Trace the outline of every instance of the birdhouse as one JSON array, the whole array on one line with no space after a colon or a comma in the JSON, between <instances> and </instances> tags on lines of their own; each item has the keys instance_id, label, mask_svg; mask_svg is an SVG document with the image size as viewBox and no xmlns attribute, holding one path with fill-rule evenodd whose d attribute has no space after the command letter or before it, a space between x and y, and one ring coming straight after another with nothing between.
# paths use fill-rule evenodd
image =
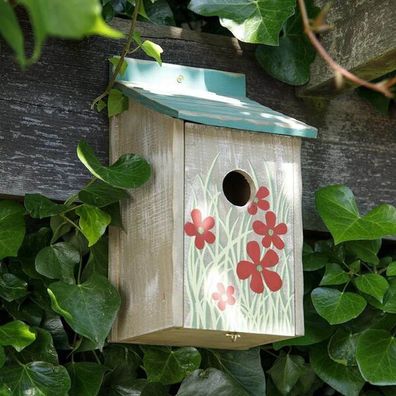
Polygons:
<instances>
[{"instance_id":1,"label":"birdhouse","mask_svg":"<svg viewBox=\"0 0 396 396\"><path fill-rule=\"evenodd\" d=\"M243 349L292 337L303 335L303 310L301 182L300 147L302 138L316 137L316 129L246 98L245 75L176 65L129 59L127 71L116 87L129 97L129 109L112 120L110 144L111 160L115 161L121 154L134 153L145 156L152 163L153 177L143 187L133 191L132 198L121 204L123 229L115 228L110 229L110 279L121 293L123 302L111 334L112 342L238 349Z\"/></svg>"}]
</instances>

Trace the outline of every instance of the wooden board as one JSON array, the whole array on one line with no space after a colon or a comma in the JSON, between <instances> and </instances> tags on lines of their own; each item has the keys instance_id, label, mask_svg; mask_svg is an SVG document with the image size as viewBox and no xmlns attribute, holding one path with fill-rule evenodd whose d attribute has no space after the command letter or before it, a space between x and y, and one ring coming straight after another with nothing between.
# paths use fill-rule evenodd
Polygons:
<instances>
[{"instance_id":1,"label":"wooden board","mask_svg":"<svg viewBox=\"0 0 396 396\"><path fill-rule=\"evenodd\" d=\"M183 282L183 178L184 156L184 129L183 122L157 113L143 107L131 101L128 113L124 112L121 116L113 119L111 130L111 163L121 155L132 151L150 158L153 170L153 177L140 189L131 191L132 198L122 203L121 210L124 230L111 227L109 235L109 277L121 294L123 302L111 334L111 341L119 341L135 336L170 327L181 326L183 321L183 290L180 286Z\"/></svg>"},{"instance_id":2,"label":"wooden board","mask_svg":"<svg viewBox=\"0 0 396 396\"><path fill-rule=\"evenodd\" d=\"M0 195L21 196L28 192L40 192L58 200L63 200L82 186L90 176L79 162L75 153L78 141L83 137L92 145L104 163L108 160L108 121L104 113L99 114L90 109L90 102L104 89L108 74L108 57L120 51L121 43L100 38L90 38L80 42L70 41L50 40L44 49L42 59L24 73L15 64L6 46L1 46L0 61ZM176 28L140 24L139 29L143 35L157 42L164 50L164 62L244 73L247 77L248 96L262 104L319 128L319 139L303 141L302 149L303 199L304 228L310 230L322 230L323 226L314 210L314 191L321 186L336 183L342 183L350 186L357 196L359 204L363 212L381 202L395 203L396 167L396 118L384 117L354 94L345 94L333 100L319 102L304 102L295 96L294 89L266 76L255 61L253 48L246 46L241 46L236 39L191 32ZM116 23L122 30L127 31L126 22L122 20Z\"/></svg>"},{"instance_id":3,"label":"wooden board","mask_svg":"<svg viewBox=\"0 0 396 396\"><path fill-rule=\"evenodd\" d=\"M333 0L326 22L335 27L327 32L321 34L321 42L336 62L360 77L369 81L380 77L396 69L396 5L395 0L363 0L357 1ZM320 96L328 94L335 94L354 86L346 80L341 90L335 90L334 81L334 74L324 61L318 56L311 67L311 78L309 84L300 90L300 95L315 95ZM315 0L316 4L321 7L327 4L328 0Z\"/></svg>"}]
</instances>

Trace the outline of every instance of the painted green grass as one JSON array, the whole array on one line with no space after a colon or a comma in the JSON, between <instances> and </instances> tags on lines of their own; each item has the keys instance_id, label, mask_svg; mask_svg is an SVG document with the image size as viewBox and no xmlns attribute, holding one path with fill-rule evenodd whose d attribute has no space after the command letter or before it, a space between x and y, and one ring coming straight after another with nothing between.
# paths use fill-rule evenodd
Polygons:
<instances>
[{"instance_id":1,"label":"painted green grass","mask_svg":"<svg viewBox=\"0 0 396 396\"><path fill-rule=\"evenodd\" d=\"M186 326L193 328L286 335L294 335L294 288L292 252L293 247L290 232L292 221L291 206L282 185L280 192L271 176L271 169L266 168L266 186L271 192L268 198L270 209L276 213L278 221L287 223L289 231L286 235L285 249L277 251L280 261L273 269L282 277L283 287L277 292L271 292L267 286L262 294L256 294L249 287L250 279L240 280L236 273L237 263L242 260L250 260L246 251L246 244L253 239L252 222L257 219L264 220L264 212L260 210L256 216L248 215L246 207L238 208L231 205L225 216L219 213L219 200L222 195L221 186L211 182L212 171L216 163L217 157L213 162L205 179L198 177L194 186L199 185L193 196L192 208L200 208L203 212L214 217L216 221L213 231L216 236L216 242L211 245L206 244L203 250L196 249L193 238L186 237L187 256L185 278L185 293L187 318ZM220 311L212 297L218 282L235 286L236 305L227 305L224 311ZM253 167L251 166L250 172L257 190L259 186ZM267 249L262 247L262 257Z\"/></svg>"}]
</instances>

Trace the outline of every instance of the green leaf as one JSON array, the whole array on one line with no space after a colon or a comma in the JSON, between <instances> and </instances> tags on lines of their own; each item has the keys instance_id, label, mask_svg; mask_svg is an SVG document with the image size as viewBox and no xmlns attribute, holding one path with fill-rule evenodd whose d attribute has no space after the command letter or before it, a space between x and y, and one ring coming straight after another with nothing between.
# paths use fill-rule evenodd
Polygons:
<instances>
[{"instance_id":1,"label":"green leaf","mask_svg":"<svg viewBox=\"0 0 396 396\"><path fill-rule=\"evenodd\" d=\"M283 27L278 46L271 46L263 45L256 48L256 58L261 66L268 74L277 79L288 84L296 86L305 84L309 81L310 73L310 64L314 61L316 53L305 33L302 24L302 19L298 7L295 14L287 20ZM314 19L320 9L314 6L312 1L305 1L309 18Z\"/></svg>"},{"instance_id":2,"label":"green leaf","mask_svg":"<svg viewBox=\"0 0 396 396\"><path fill-rule=\"evenodd\" d=\"M217 0L213 1L199 0L192 0L189 4L188 8L192 11L205 16L219 16L221 25L230 30L238 40L251 43L273 45L278 45L279 41L279 33L284 23L295 11L295 1L291 0L278 0L275 2L271 0Z\"/></svg>"},{"instance_id":3,"label":"green leaf","mask_svg":"<svg viewBox=\"0 0 396 396\"><path fill-rule=\"evenodd\" d=\"M331 338L328 345L328 353L330 358L335 362L339 364L346 366L356 366L356 355L357 341L360 334L354 334L344 329L338 328L336 332Z\"/></svg>"},{"instance_id":4,"label":"green leaf","mask_svg":"<svg viewBox=\"0 0 396 396\"><path fill-rule=\"evenodd\" d=\"M55 216L51 216L50 221L50 226L53 234L51 240L51 244L57 242L60 238L72 230L72 225L64 218L58 215Z\"/></svg>"},{"instance_id":5,"label":"green leaf","mask_svg":"<svg viewBox=\"0 0 396 396\"><path fill-rule=\"evenodd\" d=\"M339 285L347 283L350 279L350 277L347 272L344 271L340 265L333 263L331 263L326 265L326 270L324 275L320 283L320 286L335 285Z\"/></svg>"},{"instance_id":6,"label":"green leaf","mask_svg":"<svg viewBox=\"0 0 396 396\"><path fill-rule=\"evenodd\" d=\"M246 351L234 351L208 350L210 367L216 368L224 372L244 389L249 396L265 395L266 391L266 386L264 373L261 365L260 352L260 348L256 347Z\"/></svg>"},{"instance_id":7,"label":"green leaf","mask_svg":"<svg viewBox=\"0 0 396 396\"><path fill-rule=\"evenodd\" d=\"M206 396L210 395L223 396L247 396L248 394L227 375L221 371L214 368L210 368L205 370L200 369L196 370L183 381L177 393L177 396Z\"/></svg>"},{"instance_id":8,"label":"green leaf","mask_svg":"<svg viewBox=\"0 0 396 396\"><path fill-rule=\"evenodd\" d=\"M161 25L167 25L176 26L176 24L172 10L168 4L167 0L156 0L154 3L150 0L144 0L144 4L147 16L149 20L153 23Z\"/></svg>"},{"instance_id":9,"label":"green leaf","mask_svg":"<svg viewBox=\"0 0 396 396\"><path fill-rule=\"evenodd\" d=\"M57 349L62 350L70 350L71 348L69 344L68 336L64 328L61 318L57 315L51 312L52 313L47 313L47 315L43 321L41 325L42 328L47 330L52 336L53 342Z\"/></svg>"},{"instance_id":10,"label":"green leaf","mask_svg":"<svg viewBox=\"0 0 396 396\"><path fill-rule=\"evenodd\" d=\"M382 304L376 299L368 297L367 298L370 304L379 309L385 312L390 313L396 313L396 279L394 278L389 281L389 287L384 296Z\"/></svg>"},{"instance_id":11,"label":"green leaf","mask_svg":"<svg viewBox=\"0 0 396 396\"><path fill-rule=\"evenodd\" d=\"M313 290L311 296L313 304L317 312L332 325L346 322L355 318L361 314L366 306L366 302L364 298L355 293L340 291L336 289L326 288L319 287Z\"/></svg>"},{"instance_id":12,"label":"green leaf","mask_svg":"<svg viewBox=\"0 0 396 396\"><path fill-rule=\"evenodd\" d=\"M23 241L25 233L24 210L22 206L15 202L4 200L0 202L0 260L6 257L13 257L17 256L18 251Z\"/></svg>"},{"instance_id":13,"label":"green leaf","mask_svg":"<svg viewBox=\"0 0 396 396\"><path fill-rule=\"evenodd\" d=\"M18 0L18 3L24 6L29 13L33 29L35 41L34 51L32 57L32 61L36 61L40 55L42 46L47 37L58 37L72 39L81 39L90 35L99 35L112 38L123 38L122 33L106 25L101 15L101 8L96 0L84 0L84 2L77 0L70 0L66 1L60 0Z\"/></svg>"},{"instance_id":14,"label":"green leaf","mask_svg":"<svg viewBox=\"0 0 396 396\"><path fill-rule=\"evenodd\" d=\"M79 159L88 169L94 176L111 185L114 187L123 188L135 188L140 186L146 182L151 176L151 167L148 162L138 155L130 154L122 155L115 163L108 167L101 165L90 146L85 141L81 141L78 146L77 153Z\"/></svg>"},{"instance_id":15,"label":"green leaf","mask_svg":"<svg viewBox=\"0 0 396 396\"><path fill-rule=\"evenodd\" d=\"M96 363L88 362L67 363L66 367L71 379L71 386L69 394L76 396L96 396L98 393L103 380L105 369L104 367Z\"/></svg>"},{"instance_id":16,"label":"green leaf","mask_svg":"<svg viewBox=\"0 0 396 396\"><path fill-rule=\"evenodd\" d=\"M6 361L6 357L4 349L1 345L0 348L0 369L4 365ZM0 390L0 395L2 395L1 391L1 387Z\"/></svg>"},{"instance_id":17,"label":"green leaf","mask_svg":"<svg viewBox=\"0 0 396 396\"><path fill-rule=\"evenodd\" d=\"M379 263L379 259L377 256L382 242L380 238L376 240L368 241L354 241L346 242L345 245L346 251L350 254L354 256L354 258L359 259L367 263L376 265Z\"/></svg>"},{"instance_id":18,"label":"green leaf","mask_svg":"<svg viewBox=\"0 0 396 396\"><path fill-rule=\"evenodd\" d=\"M10 273L0 274L0 297L9 302L10 302L25 296L28 294L27 285L25 281L20 279L16 276Z\"/></svg>"},{"instance_id":19,"label":"green leaf","mask_svg":"<svg viewBox=\"0 0 396 396\"><path fill-rule=\"evenodd\" d=\"M388 266L386 271L386 275L390 277L391 276L396 276L396 261L391 262Z\"/></svg>"},{"instance_id":20,"label":"green leaf","mask_svg":"<svg viewBox=\"0 0 396 396\"><path fill-rule=\"evenodd\" d=\"M88 261L86 266L83 271L82 276L83 279L87 279L93 274L103 275L103 276L107 277L108 273L108 238L104 237L99 240L95 245L90 248L90 253Z\"/></svg>"},{"instance_id":21,"label":"green leaf","mask_svg":"<svg viewBox=\"0 0 396 396\"><path fill-rule=\"evenodd\" d=\"M96 103L96 108L97 112L101 112L103 110L107 107L107 103L103 100L102 99L100 100Z\"/></svg>"},{"instance_id":22,"label":"green leaf","mask_svg":"<svg viewBox=\"0 0 396 396\"><path fill-rule=\"evenodd\" d=\"M58 355L56 350L54 346L51 334L47 331L40 328L35 329L36 334L36 338L34 342L28 346L21 352L18 354L18 358L21 362L25 363L29 363L33 361L42 361L56 365L58 364Z\"/></svg>"},{"instance_id":23,"label":"green leaf","mask_svg":"<svg viewBox=\"0 0 396 396\"><path fill-rule=\"evenodd\" d=\"M145 40L142 44L141 47L145 54L152 58L156 60L161 67L162 63L161 54L163 53L163 49L157 44L149 40Z\"/></svg>"},{"instance_id":24,"label":"green leaf","mask_svg":"<svg viewBox=\"0 0 396 396\"><path fill-rule=\"evenodd\" d=\"M287 395L295 385L302 374L304 370L304 358L298 355L294 355L286 354L287 355L282 355L277 358L274 364L268 372L271 376L272 380L277 388L283 395Z\"/></svg>"},{"instance_id":25,"label":"green leaf","mask_svg":"<svg viewBox=\"0 0 396 396\"><path fill-rule=\"evenodd\" d=\"M314 347L310 350L310 362L313 369L320 379L321 379L337 391L346 396L358 396L365 382L360 373L357 367L351 367L338 364L329 358L327 351L326 345L321 344Z\"/></svg>"},{"instance_id":26,"label":"green leaf","mask_svg":"<svg viewBox=\"0 0 396 396\"><path fill-rule=\"evenodd\" d=\"M88 241L88 247L93 246L105 232L107 227L111 221L111 217L107 213L96 207L89 205L85 205L77 208L75 212L80 217L79 224L82 232Z\"/></svg>"},{"instance_id":27,"label":"green leaf","mask_svg":"<svg viewBox=\"0 0 396 396\"><path fill-rule=\"evenodd\" d=\"M316 207L322 219L332 235L336 244L346 241L361 240L372 240L381 238L388 235L396 235L396 208L391 205L383 204L376 207L363 217L359 214L354 195L350 189L344 186L338 185L333 185L321 189L316 192Z\"/></svg>"},{"instance_id":28,"label":"green leaf","mask_svg":"<svg viewBox=\"0 0 396 396\"><path fill-rule=\"evenodd\" d=\"M26 299L19 305L14 302L9 302L11 303L4 302L4 305L10 315L16 320L20 320L24 322L30 326L39 326L43 317L43 309L41 308L35 303L29 299Z\"/></svg>"},{"instance_id":29,"label":"green leaf","mask_svg":"<svg viewBox=\"0 0 396 396\"><path fill-rule=\"evenodd\" d=\"M199 367L201 360L200 354L196 348L190 347L186 347L174 349L170 347L152 347L144 346L144 352L143 365L149 381L152 382L160 382L163 384L172 384L180 382L189 374Z\"/></svg>"},{"instance_id":30,"label":"green leaf","mask_svg":"<svg viewBox=\"0 0 396 396\"><path fill-rule=\"evenodd\" d=\"M111 217L111 221L110 226L122 228L125 231L123 227L122 220L121 207L119 201L115 203L111 204L102 208L102 210L109 214Z\"/></svg>"},{"instance_id":31,"label":"green leaf","mask_svg":"<svg viewBox=\"0 0 396 396\"><path fill-rule=\"evenodd\" d=\"M24 37L20 26L12 6L9 2L2 0L0 3L0 36L2 36L15 53L17 59L20 65L24 67L26 63L25 53L24 46Z\"/></svg>"},{"instance_id":32,"label":"green leaf","mask_svg":"<svg viewBox=\"0 0 396 396\"><path fill-rule=\"evenodd\" d=\"M109 61L113 66L113 73L114 71L121 59L120 56L114 56L110 58L109 57ZM128 66L128 64L127 62L124 58L119 72L119 76L123 77L126 71Z\"/></svg>"},{"instance_id":33,"label":"green leaf","mask_svg":"<svg viewBox=\"0 0 396 396\"><path fill-rule=\"evenodd\" d=\"M129 101L128 97L121 92L120 90L113 88L110 92L108 96L108 100L107 104L108 110L108 116L109 118L121 113L127 110L128 109Z\"/></svg>"},{"instance_id":34,"label":"green leaf","mask_svg":"<svg viewBox=\"0 0 396 396\"><path fill-rule=\"evenodd\" d=\"M107 336L110 330L120 304L120 297L117 291L106 278L98 275L93 275L84 283L77 285L70 285L63 282L58 282L51 284L48 290L51 299L53 310L63 316L74 331L96 343L99 349L102 347Z\"/></svg>"},{"instance_id":35,"label":"green leaf","mask_svg":"<svg viewBox=\"0 0 396 396\"><path fill-rule=\"evenodd\" d=\"M0 346L11 346L18 352L22 350L33 342L36 338L36 334L24 323L21 321L18 320L10 322L0 326Z\"/></svg>"},{"instance_id":36,"label":"green leaf","mask_svg":"<svg viewBox=\"0 0 396 396\"><path fill-rule=\"evenodd\" d=\"M389 287L389 285L386 279L380 275L373 273L361 275L354 279L354 283L358 290L375 298L382 303L385 294Z\"/></svg>"},{"instance_id":37,"label":"green leaf","mask_svg":"<svg viewBox=\"0 0 396 396\"><path fill-rule=\"evenodd\" d=\"M110 344L104 348L105 366L113 370L117 370L121 369L128 372L128 376L135 378L136 376L136 372L142 364L142 360L140 356L137 351L137 347L133 345Z\"/></svg>"},{"instance_id":38,"label":"green leaf","mask_svg":"<svg viewBox=\"0 0 396 396\"><path fill-rule=\"evenodd\" d=\"M74 272L75 265L80 262L80 253L69 243L65 242L61 242L56 244L45 247L37 254L35 261L35 265L37 272L51 279L59 279L71 284L75 283Z\"/></svg>"},{"instance_id":39,"label":"green leaf","mask_svg":"<svg viewBox=\"0 0 396 396\"><path fill-rule=\"evenodd\" d=\"M396 339L388 331L379 329L377 330L368 330L362 333L358 340L356 357L359 368L365 380L375 385L396 385Z\"/></svg>"},{"instance_id":40,"label":"green leaf","mask_svg":"<svg viewBox=\"0 0 396 396\"><path fill-rule=\"evenodd\" d=\"M94 183L87 187L86 187L79 192L78 196L81 201L87 204L95 206L100 208L109 205L122 199L128 198L129 196L125 190L113 187L110 185L100 180L96 180Z\"/></svg>"},{"instance_id":41,"label":"green leaf","mask_svg":"<svg viewBox=\"0 0 396 396\"><path fill-rule=\"evenodd\" d=\"M40 194L26 194L25 197L24 204L26 209L33 218L37 218L42 219L48 217L54 216L64 212L67 208L66 206L61 204L57 204L53 202L44 196Z\"/></svg>"},{"instance_id":42,"label":"green leaf","mask_svg":"<svg viewBox=\"0 0 396 396\"><path fill-rule=\"evenodd\" d=\"M315 271L319 269L324 267L329 261L329 254L326 252L314 251L309 244L304 242L303 249L303 267L304 271Z\"/></svg>"},{"instance_id":43,"label":"green leaf","mask_svg":"<svg viewBox=\"0 0 396 396\"><path fill-rule=\"evenodd\" d=\"M70 388L70 379L66 369L62 366L55 366L49 363L43 362L32 362L28 364L23 365L4 367L0 370L0 383L1 383L9 387L12 395L34 395L41 396L48 395L67 396Z\"/></svg>"}]
</instances>

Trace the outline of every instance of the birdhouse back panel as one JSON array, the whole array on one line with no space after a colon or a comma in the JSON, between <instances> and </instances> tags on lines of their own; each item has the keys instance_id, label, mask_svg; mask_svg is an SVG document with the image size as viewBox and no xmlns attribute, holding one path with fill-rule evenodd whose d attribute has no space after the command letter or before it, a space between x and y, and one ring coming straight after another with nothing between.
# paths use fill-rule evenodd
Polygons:
<instances>
[{"instance_id":1,"label":"birdhouse back panel","mask_svg":"<svg viewBox=\"0 0 396 396\"><path fill-rule=\"evenodd\" d=\"M186 123L185 128L185 211L184 242L184 328L215 330L223 332L250 333L283 336L294 336L303 333L301 248L302 244L300 167L300 139L275 135L257 133Z\"/></svg>"}]
</instances>

